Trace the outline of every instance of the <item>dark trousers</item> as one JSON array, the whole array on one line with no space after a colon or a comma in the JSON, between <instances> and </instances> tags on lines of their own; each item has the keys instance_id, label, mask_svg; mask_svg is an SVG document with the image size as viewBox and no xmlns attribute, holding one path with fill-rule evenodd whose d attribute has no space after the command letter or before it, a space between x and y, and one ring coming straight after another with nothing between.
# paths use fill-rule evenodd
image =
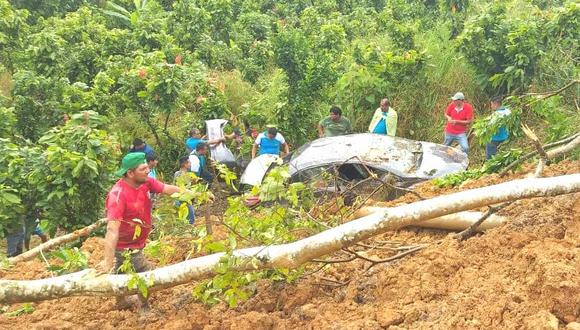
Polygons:
<instances>
[{"instance_id":1,"label":"dark trousers","mask_svg":"<svg viewBox=\"0 0 580 330\"><path fill-rule=\"evenodd\" d=\"M503 141L491 141L486 144L486 159L488 160L494 156L497 153L498 147Z\"/></svg>"},{"instance_id":2,"label":"dark trousers","mask_svg":"<svg viewBox=\"0 0 580 330\"><path fill-rule=\"evenodd\" d=\"M14 257L18 255L22 254L23 250L24 236L24 231L21 227L20 230L15 232L8 233L6 234L7 246L7 257Z\"/></svg>"},{"instance_id":3,"label":"dark trousers","mask_svg":"<svg viewBox=\"0 0 580 330\"><path fill-rule=\"evenodd\" d=\"M206 169L202 169L200 175L201 179L210 184L213 182L213 175Z\"/></svg>"},{"instance_id":4,"label":"dark trousers","mask_svg":"<svg viewBox=\"0 0 580 330\"><path fill-rule=\"evenodd\" d=\"M143 250L139 249L126 249L124 250L116 250L115 253L116 264L115 265L115 272L118 274L123 273L119 269L126 259L124 255L126 251L129 251L131 260L131 264L133 265L134 270L138 273L147 271L153 269L149 263L146 259L143 253Z\"/></svg>"}]
</instances>

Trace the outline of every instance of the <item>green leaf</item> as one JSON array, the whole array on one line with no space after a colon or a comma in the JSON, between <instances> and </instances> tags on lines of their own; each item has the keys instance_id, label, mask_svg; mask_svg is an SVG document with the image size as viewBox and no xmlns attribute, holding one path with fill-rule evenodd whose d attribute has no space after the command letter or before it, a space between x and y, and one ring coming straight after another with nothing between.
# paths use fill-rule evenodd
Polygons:
<instances>
[{"instance_id":1,"label":"green leaf","mask_svg":"<svg viewBox=\"0 0 580 330\"><path fill-rule=\"evenodd\" d=\"M1 197L9 203L12 204L19 204L21 203L21 199L16 195L11 193L7 193L5 192L3 193L2 193Z\"/></svg>"},{"instance_id":2,"label":"green leaf","mask_svg":"<svg viewBox=\"0 0 580 330\"><path fill-rule=\"evenodd\" d=\"M188 205L187 203L183 203L179 206L178 213L178 218L181 220L186 220L189 213Z\"/></svg>"},{"instance_id":3,"label":"green leaf","mask_svg":"<svg viewBox=\"0 0 580 330\"><path fill-rule=\"evenodd\" d=\"M132 239L135 240L141 236L141 234L142 230L140 225L136 225L135 227L134 234Z\"/></svg>"},{"instance_id":4,"label":"green leaf","mask_svg":"<svg viewBox=\"0 0 580 330\"><path fill-rule=\"evenodd\" d=\"M84 160L80 160L75 167L72 172L72 175L74 178L78 178L82 169L84 164Z\"/></svg>"}]
</instances>

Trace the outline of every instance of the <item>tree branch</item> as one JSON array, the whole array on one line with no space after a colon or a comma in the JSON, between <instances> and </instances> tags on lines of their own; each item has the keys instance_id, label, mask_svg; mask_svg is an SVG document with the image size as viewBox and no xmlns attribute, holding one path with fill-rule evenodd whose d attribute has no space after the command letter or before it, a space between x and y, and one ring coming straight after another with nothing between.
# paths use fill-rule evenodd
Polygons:
<instances>
[{"instance_id":1,"label":"tree branch","mask_svg":"<svg viewBox=\"0 0 580 330\"><path fill-rule=\"evenodd\" d=\"M44 251L48 251L63 244L73 241L81 237L87 236L94 231L107 222L107 218L101 219L91 225L68 234L61 236L55 238L39 245L34 248L23 253L15 257L9 258L8 259L9 264L13 265L20 262L32 259Z\"/></svg>"},{"instance_id":2,"label":"tree branch","mask_svg":"<svg viewBox=\"0 0 580 330\"><path fill-rule=\"evenodd\" d=\"M552 97L561 93L565 90L575 85L576 84L580 83L580 80L572 80L567 84L560 88L554 91L545 92L541 93L529 93L522 95L525 96L530 96L537 97L537 101L546 99Z\"/></svg>"},{"instance_id":3,"label":"tree branch","mask_svg":"<svg viewBox=\"0 0 580 330\"><path fill-rule=\"evenodd\" d=\"M511 163L499 172L499 176L502 177L506 175L510 170L524 162L529 159L538 154L538 150L537 149L523 156L518 158L518 159ZM559 141L558 141L544 145L543 148L544 150L562 145L570 142L575 141L580 137L580 133L576 133ZM554 158L556 157L551 151L547 152L549 158Z\"/></svg>"},{"instance_id":4,"label":"tree branch","mask_svg":"<svg viewBox=\"0 0 580 330\"><path fill-rule=\"evenodd\" d=\"M522 130L527 137L531 140L537 152L541 157L538 164L534 177L539 177L543 171L546 164L548 164L549 160L548 156L546 152L539 141L539 140L535 133L526 125L522 123Z\"/></svg>"},{"instance_id":5,"label":"tree branch","mask_svg":"<svg viewBox=\"0 0 580 330\"><path fill-rule=\"evenodd\" d=\"M512 204L512 202L507 202L497 206L489 206L487 212L482 216L476 222L466 229L459 233L455 235L455 238L459 240L464 240L474 235L478 230L480 225L491 216L498 211Z\"/></svg>"}]
</instances>

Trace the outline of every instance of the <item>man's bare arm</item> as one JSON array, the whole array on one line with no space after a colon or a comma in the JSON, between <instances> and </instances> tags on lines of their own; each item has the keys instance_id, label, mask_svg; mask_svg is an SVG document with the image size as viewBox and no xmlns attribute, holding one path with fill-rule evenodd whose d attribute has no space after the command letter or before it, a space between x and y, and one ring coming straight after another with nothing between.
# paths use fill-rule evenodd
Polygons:
<instances>
[{"instance_id":1,"label":"man's bare arm","mask_svg":"<svg viewBox=\"0 0 580 330\"><path fill-rule=\"evenodd\" d=\"M455 120L453 121L455 124L468 125L472 123L473 121L473 117L472 119L464 120Z\"/></svg>"},{"instance_id":2,"label":"man's bare arm","mask_svg":"<svg viewBox=\"0 0 580 330\"><path fill-rule=\"evenodd\" d=\"M105 237L104 248L104 258L102 267L102 271L107 272L111 272L113 269L115 258L115 251L117 244L119 236L119 230L121 223L120 221L109 220L107 223L107 229Z\"/></svg>"},{"instance_id":3,"label":"man's bare arm","mask_svg":"<svg viewBox=\"0 0 580 330\"><path fill-rule=\"evenodd\" d=\"M256 156L257 149L257 145L255 144L253 144L251 155L252 155L252 159L254 159Z\"/></svg>"},{"instance_id":4,"label":"man's bare arm","mask_svg":"<svg viewBox=\"0 0 580 330\"><path fill-rule=\"evenodd\" d=\"M181 188L178 188L180 187L174 185L164 184L164 187L162 193L168 195L172 195L172 194L181 192Z\"/></svg>"},{"instance_id":5,"label":"man's bare arm","mask_svg":"<svg viewBox=\"0 0 580 330\"><path fill-rule=\"evenodd\" d=\"M283 144L284 148L284 155L288 155L289 153L289 147L287 143L285 143Z\"/></svg>"}]
</instances>

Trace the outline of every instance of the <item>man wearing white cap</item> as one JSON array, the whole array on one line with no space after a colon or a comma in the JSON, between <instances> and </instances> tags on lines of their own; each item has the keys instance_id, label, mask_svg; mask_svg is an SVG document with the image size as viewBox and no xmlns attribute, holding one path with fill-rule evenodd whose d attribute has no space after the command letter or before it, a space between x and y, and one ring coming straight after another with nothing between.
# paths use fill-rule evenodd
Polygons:
<instances>
[{"instance_id":1,"label":"man wearing white cap","mask_svg":"<svg viewBox=\"0 0 580 330\"><path fill-rule=\"evenodd\" d=\"M450 146L455 141L457 141L463 151L467 154L469 149L467 136L466 132L468 127L473 121L473 108L471 104L465 102L465 98L463 92L458 92L452 97L452 101L446 109L445 114L447 121L445 129L445 135L444 144Z\"/></svg>"}]
</instances>

